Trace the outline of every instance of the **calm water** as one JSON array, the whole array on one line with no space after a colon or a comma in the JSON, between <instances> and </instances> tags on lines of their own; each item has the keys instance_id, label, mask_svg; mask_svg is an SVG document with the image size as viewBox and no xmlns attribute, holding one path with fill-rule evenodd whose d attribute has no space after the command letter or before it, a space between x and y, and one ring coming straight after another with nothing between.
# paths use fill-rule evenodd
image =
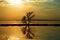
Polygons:
<instances>
[{"instance_id":1,"label":"calm water","mask_svg":"<svg viewBox=\"0 0 60 40\"><path fill-rule=\"evenodd\" d=\"M60 24L60 21L33 21L30 23L39 24ZM0 21L0 24L12 24L10 23L15 24L19 24L23 22L19 21Z\"/></svg>"},{"instance_id":2,"label":"calm water","mask_svg":"<svg viewBox=\"0 0 60 40\"><path fill-rule=\"evenodd\" d=\"M0 40L60 40L60 27L47 26L38 26L40 27L36 26L30 26L31 28L31 33L32 31L35 35L34 39L26 39L25 35L23 34L21 30L22 28L23 27L25 26L21 26L22 27L18 26L14 26L2 27L0 25ZM14 21L16 22L12 21L7 21L3 22L1 21L0 23L20 23L22 22L18 22ZM34 22L37 23L50 23L48 22ZM60 22L56 21L58 22L49 22L52 23L60 23Z\"/></svg>"}]
</instances>

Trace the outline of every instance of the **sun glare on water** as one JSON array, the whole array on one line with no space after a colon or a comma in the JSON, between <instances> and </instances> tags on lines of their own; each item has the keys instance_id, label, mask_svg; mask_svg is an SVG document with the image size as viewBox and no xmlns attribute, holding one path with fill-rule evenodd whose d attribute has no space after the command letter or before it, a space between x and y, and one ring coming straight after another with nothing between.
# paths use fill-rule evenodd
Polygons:
<instances>
[{"instance_id":1,"label":"sun glare on water","mask_svg":"<svg viewBox=\"0 0 60 40\"><path fill-rule=\"evenodd\" d=\"M12 36L7 40L20 40L20 38Z\"/></svg>"}]
</instances>

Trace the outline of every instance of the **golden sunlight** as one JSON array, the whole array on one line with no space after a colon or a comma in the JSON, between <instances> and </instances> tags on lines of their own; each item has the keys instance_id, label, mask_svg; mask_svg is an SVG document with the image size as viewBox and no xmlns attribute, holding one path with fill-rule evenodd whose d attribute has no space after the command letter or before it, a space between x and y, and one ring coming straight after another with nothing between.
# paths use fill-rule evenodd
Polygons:
<instances>
[{"instance_id":1,"label":"golden sunlight","mask_svg":"<svg viewBox=\"0 0 60 40\"><path fill-rule=\"evenodd\" d=\"M8 38L8 40L20 40L20 38L14 36L10 36L12 37Z\"/></svg>"},{"instance_id":2,"label":"golden sunlight","mask_svg":"<svg viewBox=\"0 0 60 40\"><path fill-rule=\"evenodd\" d=\"M49 0L25 0L28 2L47 2Z\"/></svg>"},{"instance_id":3,"label":"golden sunlight","mask_svg":"<svg viewBox=\"0 0 60 40\"><path fill-rule=\"evenodd\" d=\"M22 2L22 0L8 0L8 3L11 5L20 5Z\"/></svg>"}]
</instances>

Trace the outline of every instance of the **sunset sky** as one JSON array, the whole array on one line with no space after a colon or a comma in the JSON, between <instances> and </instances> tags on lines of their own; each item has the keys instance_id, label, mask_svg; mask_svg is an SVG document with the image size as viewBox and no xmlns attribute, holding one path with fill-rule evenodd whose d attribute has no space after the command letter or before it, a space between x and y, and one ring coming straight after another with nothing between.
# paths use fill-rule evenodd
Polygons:
<instances>
[{"instance_id":1,"label":"sunset sky","mask_svg":"<svg viewBox=\"0 0 60 40\"><path fill-rule=\"evenodd\" d=\"M13 24L20 24L21 23L22 24L23 22L22 21L16 21L16 20L21 20L23 16L25 16L26 15L26 13L33 11L34 13L33 14L35 14L35 16L34 19L39 19L39 20L60 20L60 0L4 0L2 1L2 0L0 0L0 24L12 24L12 26L10 25L10 26L0 26L0 39L4 39L5 40L5 37L8 37L7 40L18 40L21 39L21 40L26 40L27 38L25 37L26 35L23 35L22 30L23 27L25 27L25 26L13 26ZM46 25L53 24L54 25L54 24L58 24L58 26L56 25L56 26L44 26L44 25L43 26L40 26L38 27L38 26L31 26L31 28L32 30L30 32L35 34L35 37L34 38L37 38L32 40L60 40L60 27L59 24L60 24L60 21L37 21L36 22L34 21L34 22L30 22L35 24L46 24ZM27 23L30 23L29 21ZM27 31L29 30L26 31L28 33ZM29 24L28 25L29 25ZM29 26L30 27L30 26ZM28 29L28 28L27 28Z\"/></svg>"},{"instance_id":2,"label":"sunset sky","mask_svg":"<svg viewBox=\"0 0 60 40\"><path fill-rule=\"evenodd\" d=\"M5 0L4 2L0 2L0 20L15 20L20 19L28 12L29 12L33 11L35 15L35 18L38 19L43 19L56 20L60 20L59 17L60 19L60 0L21 0L15 1L17 0L13 1L15 0ZM0 1L1 1L2 0L0 0Z\"/></svg>"}]
</instances>

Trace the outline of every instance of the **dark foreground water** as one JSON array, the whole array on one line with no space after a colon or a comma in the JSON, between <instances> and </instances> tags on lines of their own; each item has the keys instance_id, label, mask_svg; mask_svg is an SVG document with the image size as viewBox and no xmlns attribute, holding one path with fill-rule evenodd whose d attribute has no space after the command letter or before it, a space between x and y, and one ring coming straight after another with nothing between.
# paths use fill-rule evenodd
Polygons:
<instances>
[{"instance_id":1,"label":"dark foreground water","mask_svg":"<svg viewBox=\"0 0 60 40\"><path fill-rule=\"evenodd\" d=\"M54 27L54 26L30 26L31 27L31 32L33 32L35 35L34 39L26 39L25 35L22 32L21 29L22 29L22 27L24 27L24 26L8 26L8 27L2 27L2 26L0 26L0 40L60 40L60 27ZM0 22L0 23L13 23L14 24L14 23L21 23L21 22ZM56 22L56 23L60 23L60 22ZM35 22L35 23L38 23L38 22ZM49 22L46 22L46 23L49 23ZM54 21L53 23L55 23ZM41 22L40 23L41 23ZM45 22L44 22L45 23ZM51 22L50 22L51 23Z\"/></svg>"}]
</instances>

